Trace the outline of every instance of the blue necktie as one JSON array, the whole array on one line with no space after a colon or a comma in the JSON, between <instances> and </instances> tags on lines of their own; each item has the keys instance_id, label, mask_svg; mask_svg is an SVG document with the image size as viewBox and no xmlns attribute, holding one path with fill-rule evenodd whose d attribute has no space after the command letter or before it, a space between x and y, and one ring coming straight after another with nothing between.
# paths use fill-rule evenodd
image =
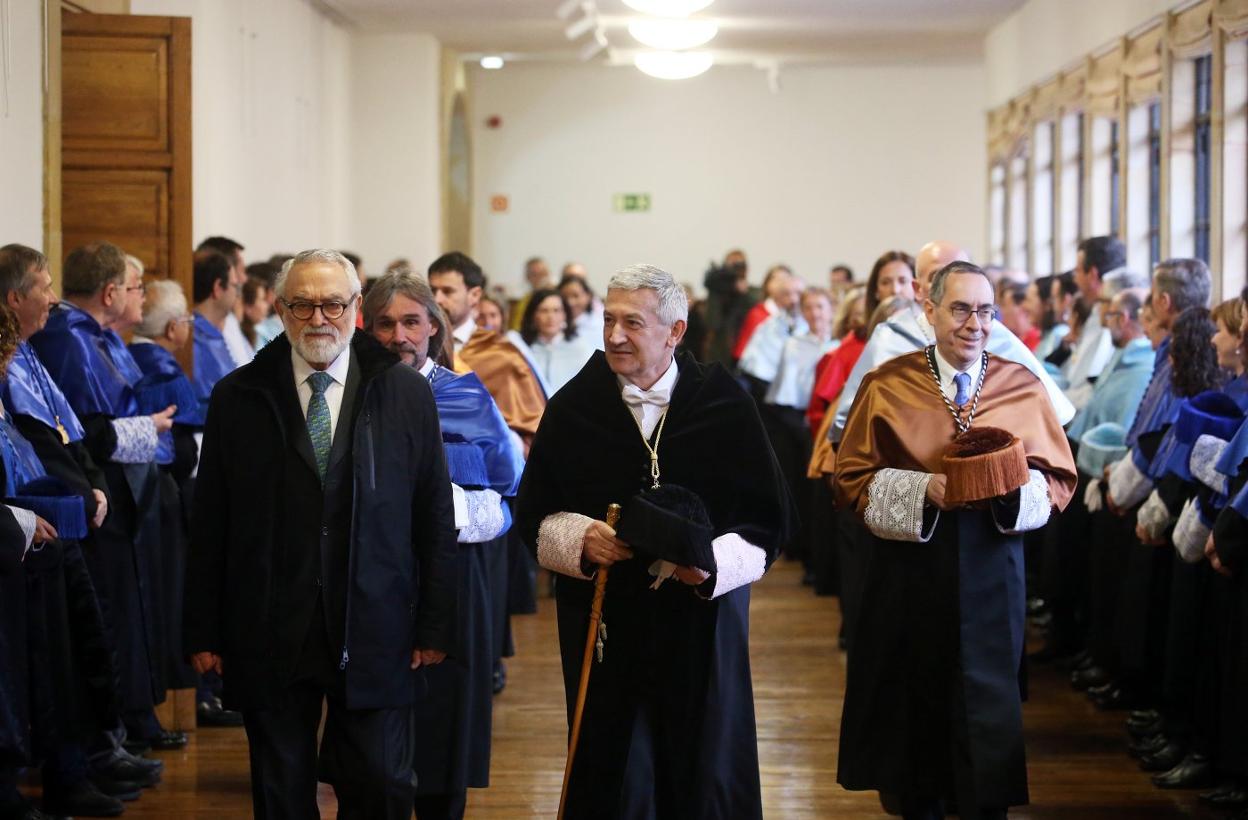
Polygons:
<instances>
[{"instance_id":1,"label":"blue necktie","mask_svg":"<svg viewBox=\"0 0 1248 820\"><path fill-rule=\"evenodd\" d=\"M955 374L954 379L956 387L956 394L954 398L955 404L959 407L965 406L970 398L969 392L970 378L969 374L962 372Z\"/></svg>"},{"instance_id":2,"label":"blue necktie","mask_svg":"<svg viewBox=\"0 0 1248 820\"><path fill-rule=\"evenodd\" d=\"M333 377L322 370L310 375L307 380L312 389L312 395L309 402L307 414L307 425L314 451L319 475L323 481L326 476L330 452L332 445L332 426L331 415L325 395L327 388L333 381Z\"/></svg>"}]
</instances>

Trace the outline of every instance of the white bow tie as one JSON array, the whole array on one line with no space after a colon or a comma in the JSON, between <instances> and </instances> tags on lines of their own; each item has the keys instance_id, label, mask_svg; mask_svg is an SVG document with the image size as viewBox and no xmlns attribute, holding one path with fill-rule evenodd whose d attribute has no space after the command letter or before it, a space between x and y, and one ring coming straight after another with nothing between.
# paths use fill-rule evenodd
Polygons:
<instances>
[{"instance_id":1,"label":"white bow tie","mask_svg":"<svg viewBox=\"0 0 1248 820\"><path fill-rule=\"evenodd\" d=\"M660 406L670 403L670 398L667 391L657 390L643 390L636 385L628 384L623 387L622 394L623 400L630 406L652 405Z\"/></svg>"}]
</instances>

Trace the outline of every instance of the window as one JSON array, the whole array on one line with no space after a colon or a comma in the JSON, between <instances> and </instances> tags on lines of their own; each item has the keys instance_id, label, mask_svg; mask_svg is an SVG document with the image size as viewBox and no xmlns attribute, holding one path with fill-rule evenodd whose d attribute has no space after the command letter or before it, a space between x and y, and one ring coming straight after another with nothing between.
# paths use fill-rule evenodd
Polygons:
<instances>
[{"instance_id":1,"label":"window","mask_svg":"<svg viewBox=\"0 0 1248 820\"><path fill-rule=\"evenodd\" d=\"M1193 214L1193 233L1194 255L1208 263L1210 256L1211 201L1212 67L1212 56L1206 55L1195 60L1195 93L1194 150L1195 176Z\"/></svg>"},{"instance_id":2,"label":"window","mask_svg":"<svg viewBox=\"0 0 1248 820\"><path fill-rule=\"evenodd\" d=\"M1008 173L1008 210L1006 260L1006 266L1019 270L1028 270L1029 229L1030 225L1027 168L1029 160L1025 146L1010 162Z\"/></svg>"},{"instance_id":3,"label":"window","mask_svg":"<svg viewBox=\"0 0 1248 820\"><path fill-rule=\"evenodd\" d=\"M1148 165L1149 172L1148 183L1149 196L1148 201L1148 231L1149 265L1150 271L1161 259L1161 104L1155 101L1148 109L1148 150L1149 154Z\"/></svg>"},{"instance_id":4,"label":"window","mask_svg":"<svg viewBox=\"0 0 1248 820\"><path fill-rule=\"evenodd\" d=\"M1033 132L1033 185L1031 203L1032 224L1031 233L1032 250L1031 264L1027 269L1040 276L1053 271L1054 213L1054 191L1055 181L1054 142L1055 124L1051 121L1038 123Z\"/></svg>"},{"instance_id":5,"label":"window","mask_svg":"<svg viewBox=\"0 0 1248 820\"><path fill-rule=\"evenodd\" d=\"M1121 195L1120 153L1121 144L1119 122L1115 119L1110 122L1109 153L1109 233L1118 237L1122 236L1120 215Z\"/></svg>"},{"instance_id":6,"label":"window","mask_svg":"<svg viewBox=\"0 0 1248 820\"><path fill-rule=\"evenodd\" d=\"M1058 254L1051 271L1046 271L1038 267L1034 273L1042 275L1048 272L1065 270L1074 267L1077 244L1082 238L1084 162L1083 139L1083 115L1080 111L1063 114L1060 124L1060 200L1058 204L1056 225Z\"/></svg>"},{"instance_id":7,"label":"window","mask_svg":"<svg viewBox=\"0 0 1248 820\"><path fill-rule=\"evenodd\" d=\"M994 265L1006 265L1006 169L1004 164L999 163L992 166L990 174L990 263Z\"/></svg>"},{"instance_id":8,"label":"window","mask_svg":"<svg viewBox=\"0 0 1248 820\"><path fill-rule=\"evenodd\" d=\"M1077 167L1078 190L1077 199L1077 214L1076 247L1085 237L1085 165L1085 116L1081 111L1078 116L1077 137L1078 142ZM1073 252L1069 266L1072 270L1075 264Z\"/></svg>"}]
</instances>

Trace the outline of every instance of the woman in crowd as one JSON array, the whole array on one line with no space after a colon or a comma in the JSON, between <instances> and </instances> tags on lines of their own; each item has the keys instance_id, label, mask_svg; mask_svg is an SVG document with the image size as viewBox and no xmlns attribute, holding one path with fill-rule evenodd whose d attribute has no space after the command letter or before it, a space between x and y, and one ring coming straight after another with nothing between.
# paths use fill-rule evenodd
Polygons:
<instances>
[{"instance_id":1,"label":"woman in crowd","mask_svg":"<svg viewBox=\"0 0 1248 820\"><path fill-rule=\"evenodd\" d=\"M496 332L503 332L507 325L507 312L502 303L490 296L483 296L478 304L477 323L478 327Z\"/></svg>"},{"instance_id":2,"label":"woman in crowd","mask_svg":"<svg viewBox=\"0 0 1248 820\"><path fill-rule=\"evenodd\" d=\"M600 305L596 303L595 296L587 281L579 275L565 275L559 283L557 288L568 307L571 324L575 327L577 336L586 342L591 343L596 349L603 350L603 318Z\"/></svg>"},{"instance_id":3,"label":"woman in crowd","mask_svg":"<svg viewBox=\"0 0 1248 820\"><path fill-rule=\"evenodd\" d=\"M267 284L261 279L249 276L242 289L243 314L240 324L244 335L253 349L259 350L272 339L263 338L259 329L263 327L270 314L271 306Z\"/></svg>"},{"instance_id":4,"label":"woman in crowd","mask_svg":"<svg viewBox=\"0 0 1248 820\"><path fill-rule=\"evenodd\" d=\"M871 317L880 304L890 297L896 296L908 299L914 299L914 259L904 251L891 250L881 255L874 264L866 286L865 316Z\"/></svg>"},{"instance_id":5,"label":"woman in crowd","mask_svg":"<svg viewBox=\"0 0 1248 820\"><path fill-rule=\"evenodd\" d=\"M520 336L531 352L534 364L547 389L547 396L553 395L583 367L595 350L593 343L580 337L574 324L569 321L570 310L564 297L556 290L544 289L533 293L522 319Z\"/></svg>"}]
</instances>

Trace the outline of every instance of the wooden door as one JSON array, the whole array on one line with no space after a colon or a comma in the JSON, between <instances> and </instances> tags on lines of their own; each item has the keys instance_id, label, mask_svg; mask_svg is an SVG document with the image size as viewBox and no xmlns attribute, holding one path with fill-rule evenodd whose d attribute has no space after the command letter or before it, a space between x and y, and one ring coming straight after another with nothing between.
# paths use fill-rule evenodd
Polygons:
<instances>
[{"instance_id":1,"label":"wooden door","mask_svg":"<svg viewBox=\"0 0 1248 820\"><path fill-rule=\"evenodd\" d=\"M62 192L61 219L64 253L93 240L109 240L143 261L149 278L172 278L181 284L189 300L192 293L191 107L191 22L189 18L87 14L65 14L62 19Z\"/></svg>"}]
</instances>

